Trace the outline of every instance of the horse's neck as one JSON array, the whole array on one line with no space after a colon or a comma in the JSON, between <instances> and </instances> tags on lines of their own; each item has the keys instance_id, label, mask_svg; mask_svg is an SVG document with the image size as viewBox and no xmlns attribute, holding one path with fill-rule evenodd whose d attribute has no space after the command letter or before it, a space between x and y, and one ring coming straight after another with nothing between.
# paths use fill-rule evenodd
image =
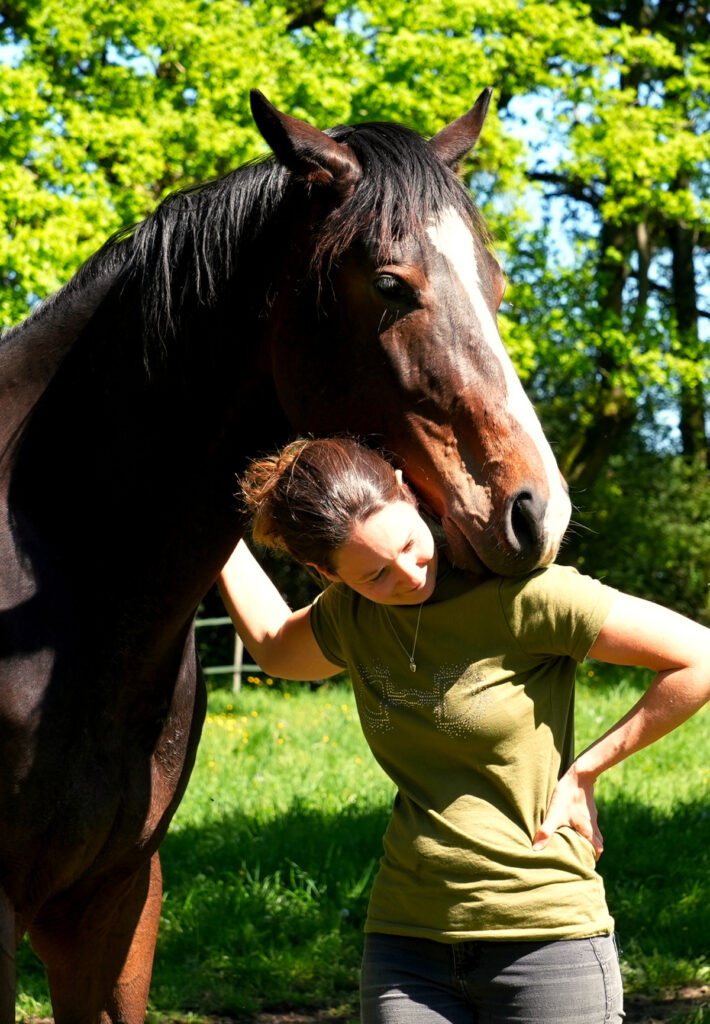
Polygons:
<instances>
[{"instance_id":1,"label":"horse's neck","mask_svg":"<svg viewBox=\"0 0 710 1024\"><path fill-rule=\"evenodd\" d=\"M235 297L219 322L189 327L184 338L166 346L166 363L146 369L140 304L130 286L111 292L111 278L99 281L82 275L20 327L9 333L0 349L0 415L2 444L19 436L12 458L0 462L11 469L8 502L12 523L13 558L34 588L69 594L91 618L102 616L97 594L116 594L116 614L134 622L138 605L147 620L166 615L175 621L198 601L229 554L239 530L234 492L246 458L278 444L288 430L274 393L269 366L260 367L255 355L266 326L254 311L246 315Z\"/></svg>"},{"instance_id":2,"label":"horse's neck","mask_svg":"<svg viewBox=\"0 0 710 1024\"><path fill-rule=\"evenodd\" d=\"M43 304L21 324L7 332L0 340L0 455L6 453L38 399L43 394L65 356L107 293L112 283L112 275L104 279L93 281L92 286L79 289L71 282Z\"/></svg>"},{"instance_id":3,"label":"horse's neck","mask_svg":"<svg viewBox=\"0 0 710 1024\"><path fill-rule=\"evenodd\" d=\"M64 351L66 355L31 410L12 464L9 503L15 521L24 528L14 530L19 553L37 577L56 581L90 597L101 577L118 587L117 597L144 607L146 616L167 614L166 603L173 604L175 616L198 601L228 556L239 530L234 492L246 458L278 442L288 429L279 411L268 370L259 371L251 355L237 359L240 343L253 354L258 329L255 323L221 325L230 337L208 355L216 330L194 337L195 365L159 367L146 376L138 320L128 320L126 294L111 297L98 308L78 342ZM173 355L183 357L178 344ZM198 373L197 355L204 365Z\"/></svg>"}]
</instances>

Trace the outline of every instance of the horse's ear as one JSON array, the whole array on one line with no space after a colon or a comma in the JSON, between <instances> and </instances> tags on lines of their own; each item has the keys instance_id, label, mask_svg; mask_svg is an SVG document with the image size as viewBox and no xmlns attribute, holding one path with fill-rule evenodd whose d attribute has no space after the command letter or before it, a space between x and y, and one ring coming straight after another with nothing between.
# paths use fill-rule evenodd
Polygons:
<instances>
[{"instance_id":1,"label":"horse's ear","mask_svg":"<svg viewBox=\"0 0 710 1024\"><path fill-rule=\"evenodd\" d=\"M258 89L250 92L251 109L255 122L264 139L271 147L277 159L298 176L312 184L334 188L341 193L349 191L359 180L362 174L361 166L351 148L344 143L339 143L314 126L281 112Z\"/></svg>"},{"instance_id":2,"label":"horse's ear","mask_svg":"<svg viewBox=\"0 0 710 1024\"><path fill-rule=\"evenodd\" d=\"M485 88L471 109L466 113L441 130L431 139L431 143L441 160L449 166L454 167L475 145L479 137L486 115L492 93L492 88Z\"/></svg>"}]
</instances>

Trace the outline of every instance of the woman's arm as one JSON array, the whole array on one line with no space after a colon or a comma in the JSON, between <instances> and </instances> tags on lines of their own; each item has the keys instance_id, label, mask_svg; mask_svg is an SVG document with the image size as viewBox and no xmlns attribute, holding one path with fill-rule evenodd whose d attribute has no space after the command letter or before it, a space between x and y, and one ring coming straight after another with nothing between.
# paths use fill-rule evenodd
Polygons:
<instances>
[{"instance_id":1,"label":"woman's arm","mask_svg":"<svg viewBox=\"0 0 710 1024\"><path fill-rule=\"evenodd\" d=\"M657 674L645 694L623 718L579 755L557 785L545 819L533 840L534 849L542 849L556 830L565 824L573 827L593 843L598 857L603 850L603 841L597 825L593 790L596 780L604 771L673 730L703 706L710 698L710 630L676 613L649 602L620 593L616 598L599 635L590 651L590 657L613 664L642 666L654 670Z\"/></svg>"},{"instance_id":2,"label":"woman's arm","mask_svg":"<svg viewBox=\"0 0 710 1024\"><path fill-rule=\"evenodd\" d=\"M224 603L237 631L248 650L266 673L279 678L306 680L322 679L343 671L342 667L330 662L322 653L310 625L310 605L295 612L290 609L243 541L240 541L220 574L219 585Z\"/></svg>"}]
</instances>

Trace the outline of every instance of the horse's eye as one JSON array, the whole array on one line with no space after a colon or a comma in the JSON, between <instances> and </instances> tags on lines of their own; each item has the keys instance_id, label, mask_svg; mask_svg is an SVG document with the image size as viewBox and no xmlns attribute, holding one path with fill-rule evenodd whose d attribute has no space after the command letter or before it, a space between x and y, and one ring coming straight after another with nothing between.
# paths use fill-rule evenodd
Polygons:
<instances>
[{"instance_id":1,"label":"horse's eye","mask_svg":"<svg viewBox=\"0 0 710 1024\"><path fill-rule=\"evenodd\" d=\"M396 303L402 305L411 306L416 305L416 295L410 286L400 278L393 274L389 273L377 274L373 282L375 288L382 298L386 300L390 303Z\"/></svg>"}]
</instances>

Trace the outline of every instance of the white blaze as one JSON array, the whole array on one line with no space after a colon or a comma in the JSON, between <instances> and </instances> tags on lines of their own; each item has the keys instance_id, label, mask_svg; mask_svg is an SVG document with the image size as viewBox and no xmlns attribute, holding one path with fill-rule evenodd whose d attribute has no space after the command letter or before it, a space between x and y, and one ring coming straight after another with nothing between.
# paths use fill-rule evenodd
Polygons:
<instances>
[{"instance_id":1,"label":"white blaze","mask_svg":"<svg viewBox=\"0 0 710 1024\"><path fill-rule=\"evenodd\" d=\"M522 386L500 336L495 317L488 307L482 288L471 230L454 208L449 208L436 223L428 228L427 233L434 247L447 260L453 275L459 279L471 302L473 316L479 323L482 337L490 352L502 369L506 387L506 411L519 422L523 431L533 442L538 452L548 481L550 498L546 512L543 527L547 538L554 545L558 542L568 523L570 512L570 502L562 484L555 459L533 407Z\"/></svg>"}]
</instances>

